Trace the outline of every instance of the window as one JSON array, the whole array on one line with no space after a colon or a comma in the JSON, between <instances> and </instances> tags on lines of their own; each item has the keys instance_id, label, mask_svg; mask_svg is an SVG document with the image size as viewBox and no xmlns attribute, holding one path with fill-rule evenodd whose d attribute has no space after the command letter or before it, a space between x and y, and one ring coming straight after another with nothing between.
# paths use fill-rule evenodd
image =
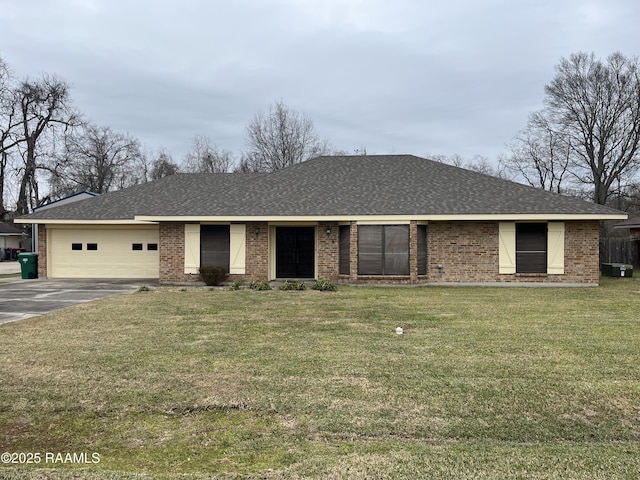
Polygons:
<instances>
[{"instance_id":1,"label":"window","mask_svg":"<svg viewBox=\"0 0 640 480\"><path fill-rule=\"evenodd\" d=\"M132 250L135 251L139 251L143 250L143 244L141 243L133 243L132 246Z\"/></svg>"},{"instance_id":2,"label":"window","mask_svg":"<svg viewBox=\"0 0 640 480\"><path fill-rule=\"evenodd\" d=\"M348 275L350 274L350 225L339 225L339 274Z\"/></svg>"},{"instance_id":3,"label":"window","mask_svg":"<svg viewBox=\"0 0 640 480\"><path fill-rule=\"evenodd\" d=\"M516 223L516 273L547 273L547 223Z\"/></svg>"},{"instance_id":4,"label":"window","mask_svg":"<svg viewBox=\"0 0 640 480\"><path fill-rule=\"evenodd\" d=\"M97 243L87 243L87 250L91 251L95 251L98 250L98 246Z\"/></svg>"},{"instance_id":5,"label":"window","mask_svg":"<svg viewBox=\"0 0 640 480\"><path fill-rule=\"evenodd\" d=\"M150 251L157 251L158 249L158 244L156 243L148 243L147 246L147 250Z\"/></svg>"},{"instance_id":6,"label":"window","mask_svg":"<svg viewBox=\"0 0 640 480\"><path fill-rule=\"evenodd\" d=\"M226 272L229 272L230 256L230 225L201 225L200 230L200 266L221 266L225 268Z\"/></svg>"},{"instance_id":7,"label":"window","mask_svg":"<svg viewBox=\"0 0 640 480\"><path fill-rule=\"evenodd\" d=\"M531 223L500 222L498 226L499 248L499 274L532 273L545 273L549 275L561 275L565 273L565 222Z\"/></svg>"},{"instance_id":8,"label":"window","mask_svg":"<svg viewBox=\"0 0 640 480\"><path fill-rule=\"evenodd\" d=\"M409 275L409 225L359 225L358 230L358 274L363 275Z\"/></svg>"},{"instance_id":9,"label":"window","mask_svg":"<svg viewBox=\"0 0 640 480\"><path fill-rule=\"evenodd\" d=\"M418 275L427 275L427 225L417 225L417 270Z\"/></svg>"},{"instance_id":10,"label":"window","mask_svg":"<svg viewBox=\"0 0 640 480\"><path fill-rule=\"evenodd\" d=\"M72 250L77 251L82 250L82 243L72 243L71 248Z\"/></svg>"}]
</instances>

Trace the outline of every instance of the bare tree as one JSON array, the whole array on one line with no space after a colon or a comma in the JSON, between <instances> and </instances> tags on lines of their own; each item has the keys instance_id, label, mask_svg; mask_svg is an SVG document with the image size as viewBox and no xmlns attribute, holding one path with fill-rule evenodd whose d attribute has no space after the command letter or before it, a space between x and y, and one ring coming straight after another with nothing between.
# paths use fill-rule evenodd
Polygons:
<instances>
[{"instance_id":1,"label":"bare tree","mask_svg":"<svg viewBox=\"0 0 640 480\"><path fill-rule=\"evenodd\" d=\"M224 150L219 150L217 146L207 137L200 135L196 135L193 140L191 149L185 156L183 162L183 167L184 171L194 173L225 173L229 171L233 161L233 155L230 151Z\"/></svg>"},{"instance_id":2,"label":"bare tree","mask_svg":"<svg viewBox=\"0 0 640 480\"><path fill-rule=\"evenodd\" d=\"M572 151L569 137L557 131L549 123L543 112L531 114L526 128L517 134L513 142L508 145L510 152L499 159L500 165L507 171L518 177L524 178L529 185L546 190L561 193L571 158Z\"/></svg>"},{"instance_id":3,"label":"bare tree","mask_svg":"<svg viewBox=\"0 0 640 480\"><path fill-rule=\"evenodd\" d=\"M320 139L315 130L314 124L308 117L290 109L281 100L275 102L266 114L261 112L257 113L247 127L247 141L248 151L244 154L240 164L239 171L260 171L264 172L273 171L305 161L313 157L327 153L330 149L328 143Z\"/></svg>"},{"instance_id":4,"label":"bare tree","mask_svg":"<svg viewBox=\"0 0 640 480\"><path fill-rule=\"evenodd\" d=\"M163 150L161 150L157 158L152 162L150 176L150 180L157 180L169 176L173 175L179 172L179 165L173 161L172 156Z\"/></svg>"},{"instance_id":5,"label":"bare tree","mask_svg":"<svg viewBox=\"0 0 640 480\"><path fill-rule=\"evenodd\" d=\"M592 200L599 204L606 204L610 196L616 193L619 183L621 190L632 179L640 166L638 151L640 140L640 71L637 58L628 58L619 53L611 54L606 61L597 60L593 54L579 53L562 59L556 69L556 75L545 89L545 115L553 131L566 137L571 149L570 171L578 181L593 186Z\"/></svg>"},{"instance_id":6,"label":"bare tree","mask_svg":"<svg viewBox=\"0 0 640 480\"><path fill-rule=\"evenodd\" d=\"M16 89L13 98L15 105L15 114L20 123L13 128L14 146L18 148L22 162L18 170L19 180L19 190L16 208L16 214L20 215L28 213L29 209L41 203L37 173L40 169L45 170L50 169L46 161L37 161L44 150L42 143L48 135L56 136L55 127L61 127L65 129L76 124L78 120L78 116L70 105L69 87L65 82L53 76L43 75L41 79L33 81L28 79L21 82Z\"/></svg>"},{"instance_id":7,"label":"bare tree","mask_svg":"<svg viewBox=\"0 0 640 480\"><path fill-rule=\"evenodd\" d=\"M93 125L85 125L81 130L65 137L65 145L64 154L52 179L52 186L57 197L63 196L80 191L86 190L101 194L120 189L144 181L136 173L142 154L139 141L131 136L114 132L108 127L100 127Z\"/></svg>"},{"instance_id":8,"label":"bare tree","mask_svg":"<svg viewBox=\"0 0 640 480\"><path fill-rule=\"evenodd\" d=\"M488 158L480 155L476 155L471 159L467 159L458 154L455 154L450 156L444 155L428 155L428 157L436 161L484 174L499 177L501 176L501 172L492 166Z\"/></svg>"},{"instance_id":9,"label":"bare tree","mask_svg":"<svg viewBox=\"0 0 640 480\"><path fill-rule=\"evenodd\" d=\"M8 212L5 203L5 185L8 168L9 151L15 144L15 140L11 138L12 131L17 124L15 118L16 106L13 100L13 93L11 89L11 74L8 66L0 56L0 221L5 220Z\"/></svg>"}]
</instances>

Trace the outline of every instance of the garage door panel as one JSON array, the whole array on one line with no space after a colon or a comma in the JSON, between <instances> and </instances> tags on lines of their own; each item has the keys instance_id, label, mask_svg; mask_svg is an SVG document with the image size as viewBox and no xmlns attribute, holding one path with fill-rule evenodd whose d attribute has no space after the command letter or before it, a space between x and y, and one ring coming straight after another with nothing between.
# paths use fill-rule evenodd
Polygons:
<instances>
[{"instance_id":1,"label":"garage door panel","mask_svg":"<svg viewBox=\"0 0 640 480\"><path fill-rule=\"evenodd\" d=\"M49 229L49 276L55 278L159 278L159 250L149 250L149 244L158 246L159 240L158 226L134 228L109 228ZM81 250L72 250L72 244L81 244ZM133 244L142 244L142 250L133 250ZM90 244L95 244L95 250L87 250Z\"/></svg>"}]
</instances>

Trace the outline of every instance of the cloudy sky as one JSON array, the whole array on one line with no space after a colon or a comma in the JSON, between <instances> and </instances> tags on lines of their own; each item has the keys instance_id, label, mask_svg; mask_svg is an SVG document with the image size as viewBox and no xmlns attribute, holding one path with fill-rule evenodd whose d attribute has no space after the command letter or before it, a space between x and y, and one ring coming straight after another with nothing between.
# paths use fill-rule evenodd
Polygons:
<instances>
[{"instance_id":1,"label":"cloudy sky","mask_svg":"<svg viewBox=\"0 0 640 480\"><path fill-rule=\"evenodd\" d=\"M544 85L550 81L560 58L582 50L603 58L617 50L628 56L640 55L638 27L640 4L637 0L356 0L29 0L0 0L0 54L18 77L54 73L71 84L73 104L93 123L138 137L152 151L163 147L180 161L195 134L207 135L220 147L238 154L245 148L245 127L255 113L278 100L313 119L318 133L337 148L349 152L365 147L368 153L410 153L418 155L483 155L493 162L520 128L524 127L529 113L542 107Z\"/></svg>"}]
</instances>

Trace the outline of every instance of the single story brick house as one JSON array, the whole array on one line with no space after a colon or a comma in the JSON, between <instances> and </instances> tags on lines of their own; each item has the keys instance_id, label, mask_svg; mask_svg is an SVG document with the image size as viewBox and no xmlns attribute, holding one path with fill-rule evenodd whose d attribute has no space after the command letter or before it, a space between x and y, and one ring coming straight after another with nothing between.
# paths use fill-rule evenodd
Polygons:
<instances>
[{"instance_id":1,"label":"single story brick house","mask_svg":"<svg viewBox=\"0 0 640 480\"><path fill-rule=\"evenodd\" d=\"M23 236L23 233L11 225L0 222L0 260L5 260L7 255L5 252L10 249L18 249L21 247L20 242Z\"/></svg>"},{"instance_id":2,"label":"single story brick house","mask_svg":"<svg viewBox=\"0 0 640 480\"><path fill-rule=\"evenodd\" d=\"M119 191L32 213L18 221L38 224L39 273L40 277L157 278L162 284L196 281L199 266L224 265L233 280L322 279L351 284L545 283L598 284L599 221L627 218L619 211L411 155L320 157L271 173L179 174Z\"/></svg>"},{"instance_id":3,"label":"single story brick house","mask_svg":"<svg viewBox=\"0 0 640 480\"><path fill-rule=\"evenodd\" d=\"M628 229L629 233L630 239L635 240L640 240L640 217L636 214L623 222L618 223L613 226L614 229Z\"/></svg>"}]
</instances>

